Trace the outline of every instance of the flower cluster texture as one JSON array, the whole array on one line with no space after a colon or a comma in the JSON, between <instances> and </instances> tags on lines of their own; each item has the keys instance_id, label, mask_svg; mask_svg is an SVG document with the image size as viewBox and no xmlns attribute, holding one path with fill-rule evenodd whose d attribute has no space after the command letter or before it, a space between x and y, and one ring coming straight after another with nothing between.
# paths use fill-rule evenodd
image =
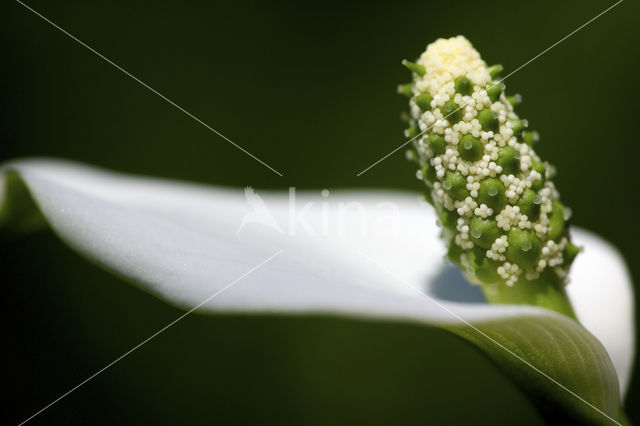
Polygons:
<instances>
[{"instance_id":1,"label":"flower cluster texture","mask_svg":"<svg viewBox=\"0 0 640 426\"><path fill-rule=\"evenodd\" d=\"M432 42L415 63L404 61L404 65L412 71L413 82L399 87L399 91L410 98L410 116L405 117L410 125L404 134L414 140L407 156L420 165L416 176L428 186L424 197L436 209L450 260L457 264L472 282L485 285L527 286L542 278L564 284L571 264L580 249L571 243L568 226L571 211L560 202L558 192L552 181L555 172L552 166L540 159L532 147L538 140L538 134L530 130L527 121L518 117L513 108L522 101L520 95L506 96L505 87L499 77L502 67L498 65L488 67L468 40L462 36Z\"/></svg>"}]
</instances>

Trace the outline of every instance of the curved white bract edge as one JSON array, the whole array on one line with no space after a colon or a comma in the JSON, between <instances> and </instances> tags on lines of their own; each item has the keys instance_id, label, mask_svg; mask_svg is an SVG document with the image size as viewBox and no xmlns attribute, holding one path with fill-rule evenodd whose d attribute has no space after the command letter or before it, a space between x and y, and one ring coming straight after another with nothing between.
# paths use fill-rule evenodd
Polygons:
<instances>
[{"instance_id":1,"label":"curved white bract edge","mask_svg":"<svg viewBox=\"0 0 640 426\"><path fill-rule=\"evenodd\" d=\"M573 242L583 248L583 252L577 257L570 273L570 283L567 288L567 292L578 318L582 325L600 340L609 353L619 378L622 395L624 395L629 385L633 367L635 342L635 324L633 282L623 257L614 246L595 234L585 230L573 227L572 232Z\"/></svg>"},{"instance_id":2,"label":"curved white bract edge","mask_svg":"<svg viewBox=\"0 0 640 426\"><path fill-rule=\"evenodd\" d=\"M520 316L550 316L569 322L562 316L540 308L525 306L490 305L480 301L466 302L470 287L457 285L445 300L438 297L438 290L456 275L447 269L433 211L417 194L385 191L335 191L324 197L318 192L297 192L293 206L290 192L245 191L119 174L60 160L36 159L11 162L0 168L0 177L10 170L18 172L53 230L74 249L171 303L190 310L234 282L222 293L206 302L197 311L281 313L330 313L351 316L413 321L430 324L476 323ZM604 240L584 230L573 228L574 241L585 248L572 269L568 294L582 324L601 341L612 359L624 395L632 369L634 341L632 282L620 254ZM245 274L277 253L280 253L251 273ZM244 218L248 222L239 230Z\"/></svg>"}]
</instances>

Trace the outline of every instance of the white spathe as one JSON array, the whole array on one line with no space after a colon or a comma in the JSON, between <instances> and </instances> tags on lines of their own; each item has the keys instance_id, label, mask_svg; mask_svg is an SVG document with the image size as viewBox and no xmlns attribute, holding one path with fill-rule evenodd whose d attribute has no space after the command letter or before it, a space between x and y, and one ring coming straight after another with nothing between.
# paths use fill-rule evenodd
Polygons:
<instances>
[{"instance_id":1,"label":"white spathe","mask_svg":"<svg viewBox=\"0 0 640 426\"><path fill-rule=\"evenodd\" d=\"M213 311L300 313L316 312L411 321L432 324L459 324L462 320L472 323L518 316L560 316L547 310L526 306L489 305L478 299L476 289L459 283L461 276L443 260L444 253L433 211L415 194L378 191L298 192L293 203L289 192L244 191L118 174L64 161L44 159L11 162L0 169L0 179L10 170L19 173L53 230L74 249L172 303L189 310L227 287L198 310ZM601 341L608 352L617 373L622 395L628 386L634 353L633 295L631 279L620 254L606 241L587 231L573 227L574 243L585 247L573 266L568 294L582 324ZM0 191L0 209L4 197Z\"/></svg>"}]
</instances>

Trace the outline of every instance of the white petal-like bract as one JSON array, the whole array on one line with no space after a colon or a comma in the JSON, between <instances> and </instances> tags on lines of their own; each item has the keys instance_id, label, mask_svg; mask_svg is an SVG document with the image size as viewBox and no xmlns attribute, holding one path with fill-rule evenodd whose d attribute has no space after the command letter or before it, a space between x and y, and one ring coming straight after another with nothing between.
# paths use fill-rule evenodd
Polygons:
<instances>
[{"instance_id":1,"label":"white petal-like bract","mask_svg":"<svg viewBox=\"0 0 640 426\"><path fill-rule=\"evenodd\" d=\"M54 232L79 253L173 304L189 310L219 292L197 311L304 313L322 313L406 321L469 329L467 325L536 318L565 334L577 333L581 342L602 355L598 342L574 321L547 310L528 306L490 305L484 302L478 289L466 283L457 269L446 263L432 209L415 194L388 191L276 192L222 188L123 175L67 162L43 159L9 162L0 171L5 182L18 175ZM620 256L609 244L593 234L576 228L573 232L576 242L585 247L573 269L568 293L582 324L602 342L612 360L622 393L628 384L634 347L633 310L630 277ZM11 190L0 198L0 212L12 202ZM550 345L549 353L553 352L553 342L542 340L542 345ZM569 382L572 377L558 373Z\"/></svg>"}]
</instances>

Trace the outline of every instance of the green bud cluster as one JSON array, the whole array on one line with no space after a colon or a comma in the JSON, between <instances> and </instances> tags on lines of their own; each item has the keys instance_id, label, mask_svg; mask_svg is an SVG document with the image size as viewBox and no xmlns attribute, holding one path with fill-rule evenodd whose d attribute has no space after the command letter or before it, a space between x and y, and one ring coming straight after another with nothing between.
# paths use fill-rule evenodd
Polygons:
<instances>
[{"instance_id":1,"label":"green bud cluster","mask_svg":"<svg viewBox=\"0 0 640 426\"><path fill-rule=\"evenodd\" d=\"M507 96L499 76L503 66L497 65L488 67L465 38L460 36L450 39L441 39L431 44L416 62L402 62L412 72L413 82L399 87L399 92L410 97L410 126L405 133L407 137L415 138L408 156L419 164L418 178L424 181L427 188L425 199L434 206L448 250L448 258L460 267L471 281L482 285L484 289L525 286L534 286L542 279L556 281L561 287L566 281L569 268L580 249L570 242L568 222L571 211L561 203L552 179L553 169L534 152L533 145L539 140L537 132L530 130L527 120L520 119L513 108L523 102L520 95Z\"/></svg>"}]
</instances>

